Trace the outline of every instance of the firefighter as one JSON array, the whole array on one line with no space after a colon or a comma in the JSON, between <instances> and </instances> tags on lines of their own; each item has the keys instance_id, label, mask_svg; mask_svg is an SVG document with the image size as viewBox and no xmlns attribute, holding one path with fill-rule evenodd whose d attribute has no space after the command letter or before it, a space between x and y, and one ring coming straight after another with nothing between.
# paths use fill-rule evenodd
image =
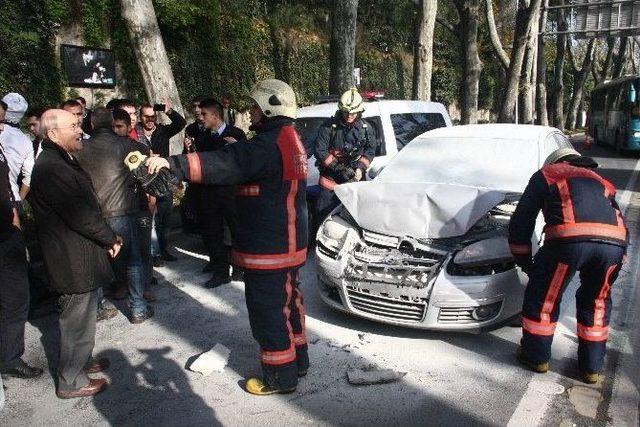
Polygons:
<instances>
[{"instance_id":1,"label":"firefighter","mask_svg":"<svg viewBox=\"0 0 640 427\"><path fill-rule=\"evenodd\" d=\"M353 182L362 180L368 167L375 156L376 142L375 137L361 116L364 109L363 100L357 89L353 88L348 90L341 96L336 114L322 125L315 144L315 156L320 174L319 182L321 190L316 206L317 220L322 221L340 202L333 192L336 185L348 182Z\"/></svg>"},{"instance_id":2,"label":"firefighter","mask_svg":"<svg viewBox=\"0 0 640 427\"><path fill-rule=\"evenodd\" d=\"M297 111L295 93L289 85L279 80L272 79L257 83L250 95L255 103L251 109L257 133L250 144L230 144L216 151L192 153L165 158L149 158L147 165L151 175L166 166L180 179L199 184L220 185L236 185L237 232L234 238L232 256L234 265L244 270L246 300L252 332L261 347L262 378L248 378L245 388L248 392L258 395L294 392L299 378L306 375L309 364L305 326L303 296L299 287L299 269L306 261L308 232L306 198L307 156L301 141L293 126Z\"/></svg>"},{"instance_id":3,"label":"firefighter","mask_svg":"<svg viewBox=\"0 0 640 427\"><path fill-rule=\"evenodd\" d=\"M598 166L593 159L582 156L572 148L561 148L548 156L542 169L532 176L519 202L509 226L509 245L516 262L529 277L523 304L522 319L523 336L517 355L520 362L534 371L544 374L549 368L550 351L563 292L575 273L579 272L580 286L576 293L578 349L578 365L583 381L591 384L597 382L604 361L611 309L611 289L619 273L628 242L628 233L615 198L615 187L592 170ZM531 240L539 210L543 210L545 243L532 259Z\"/></svg>"}]
</instances>

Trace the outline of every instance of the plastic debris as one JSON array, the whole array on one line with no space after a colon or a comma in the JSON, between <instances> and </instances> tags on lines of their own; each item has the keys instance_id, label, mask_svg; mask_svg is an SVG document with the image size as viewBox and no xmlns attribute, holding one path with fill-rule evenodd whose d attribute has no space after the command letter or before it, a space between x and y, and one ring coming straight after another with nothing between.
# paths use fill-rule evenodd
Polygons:
<instances>
[{"instance_id":1,"label":"plastic debris","mask_svg":"<svg viewBox=\"0 0 640 427\"><path fill-rule=\"evenodd\" d=\"M402 378L406 375L406 372L398 372L391 369L369 370L355 369L347 372L348 382L353 385L367 385L380 384L394 382Z\"/></svg>"},{"instance_id":2,"label":"plastic debris","mask_svg":"<svg viewBox=\"0 0 640 427\"><path fill-rule=\"evenodd\" d=\"M210 350L201 355L190 365L189 369L192 371L201 373L203 376L207 376L213 372L223 372L224 367L227 365L229 357L231 351L223 345L218 343Z\"/></svg>"}]
</instances>

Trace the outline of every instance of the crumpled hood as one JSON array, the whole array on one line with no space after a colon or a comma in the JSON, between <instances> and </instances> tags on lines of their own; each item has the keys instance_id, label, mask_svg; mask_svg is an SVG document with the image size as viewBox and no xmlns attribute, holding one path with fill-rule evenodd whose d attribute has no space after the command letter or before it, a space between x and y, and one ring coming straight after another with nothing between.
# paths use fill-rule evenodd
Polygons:
<instances>
[{"instance_id":1,"label":"crumpled hood","mask_svg":"<svg viewBox=\"0 0 640 427\"><path fill-rule=\"evenodd\" d=\"M502 191L465 186L430 183L405 183L368 181L340 185L335 188L335 193L346 208L360 226L365 229L383 234L401 237L408 236L415 238L446 238L464 235L484 214L504 200L506 193Z\"/></svg>"}]
</instances>

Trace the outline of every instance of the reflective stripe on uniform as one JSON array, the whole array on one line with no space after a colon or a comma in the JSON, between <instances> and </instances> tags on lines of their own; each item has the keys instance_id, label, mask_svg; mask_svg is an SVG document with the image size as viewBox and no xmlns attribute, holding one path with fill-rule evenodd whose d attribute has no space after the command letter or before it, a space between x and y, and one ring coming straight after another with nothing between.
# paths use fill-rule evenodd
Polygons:
<instances>
[{"instance_id":1,"label":"reflective stripe on uniform","mask_svg":"<svg viewBox=\"0 0 640 427\"><path fill-rule=\"evenodd\" d=\"M329 154L324 160L323 162L322 162L324 166L329 166L336 159L333 154Z\"/></svg>"},{"instance_id":2,"label":"reflective stripe on uniform","mask_svg":"<svg viewBox=\"0 0 640 427\"><path fill-rule=\"evenodd\" d=\"M551 314L553 313L558 297L567 275L569 269L568 265L562 263L558 263L551 280L544 300L540 315L540 321L549 323L551 319Z\"/></svg>"},{"instance_id":3,"label":"reflective stripe on uniform","mask_svg":"<svg viewBox=\"0 0 640 427\"><path fill-rule=\"evenodd\" d=\"M574 223L572 224L565 224L545 227L545 234L547 240L563 238L567 238L585 236L590 236L610 238L622 241L626 241L626 231L624 227L620 225L613 225L597 223Z\"/></svg>"},{"instance_id":4,"label":"reflective stripe on uniform","mask_svg":"<svg viewBox=\"0 0 640 427\"><path fill-rule=\"evenodd\" d=\"M556 323L546 322L540 322L529 319L523 316L522 319L522 325L523 329L532 334L542 336L551 336L555 333Z\"/></svg>"},{"instance_id":5,"label":"reflective stripe on uniform","mask_svg":"<svg viewBox=\"0 0 640 427\"><path fill-rule=\"evenodd\" d=\"M232 250L232 259L234 264L240 267L258 270L271 270L295 267L301 265L306 261L307 250L306 248L293 253L279 254L251 254Z\"/></svg>"},{"instance_id":6,"label":"reflective stripe on uniform","mask_svg":"<svg viewBox=\"0 0 640 427\"><path fill-rule=\"evenodd\" d=\"M286 280L284 285L286 298L282 311L286 329L289 340L289 348L281 351L272 351L261 349L261 358L263 363L270 365L280 365L292 362L296 359L295 343L294 345L295 340L290 320L291 311L289 307L291 303L293 290L291 272L290 270L286 276Z\"/></svg>"},{"instance_id":7,"label":"reflective stripe on uniform","mask_svg":"<svg viewBox=\"0 0 640 427\"><path fill-rule=\"evenodd\" d=\"M202 170L200 157L198 153L190 153L185 156L187 160L189 169L189 181L193 183L202 183Z\"/></svg>"},{"instance_id":8,"label":"reflective stripe on uniform","mask_svg":"<svg viewBox=\"0 0 640 427\"><path fill-rule=\"evenodd\" d=\"M606 341L608 338L608 326L585 326L578 323L577 326L577 331L578 337L584 340L589 341L597 342Z\"/></svg>"},{"instance_id":9,"label":"reflective stripe on uniform","mask_svg":"<svg viewBox=\"0 0 640 427\"><path fill-rule=\"evenodd\" d=\"M561 180L556 183L561 201L562 209L563 220L565 224L570 223L575 223L574 211L573 204L570 193L567 180Z\"/></svg>"},{"instance_id":10,"label":"reflective stripe on uniform","mask_svg":"<svg viewBox=\"0 0 640 427\"><path fill-rule=\"evenodd\" d=\"M290 181L290 188L286 200L287 222L288 253L295 253L297 248L297 241L296 224L297 216L295 204L295 201L298 189L298 180Z\"/></svg>"},{"instance_id":11,"label":"reflective stripe on uniform","mask_svg":"<svg viewBox=\"0 0 640 427\"><path fill-rule=\"evenodd\" d=\"M604 320L606 312L606 301L611 288L610 277L617 267L617 264L611 266L607 269L602 287L599 293L597 298L594 303L594 317L593 322L594 326L604 326Z\"/></svg>"},{"instance_id":12,"label":"reflective stripe on uniform","mask_svg":"<svg viewBox=\"0 0 640 427\"><path fill-rule=\"evenodd\" d=\"M236 186L236 195L243 196L259 196L260 192L260 186L258 185L240 185Z\"/></svg>"},{"instance_id":13,"label":"reflective stripe on uniform","mask_svg":"<svg viewBox=\"0 0 640 427\"><path fill-rule=\"evenodd\" d=\"M292 362L296 359L296 355L295 346L292 345L289 349L282 351L269 351L261 350L261 359L264 364L271 365L279 365L286 364Z\"/></svg>"},{"instance_id":14,"label":"reflective stripe on uniform","mask_svg":"<svg viewBox=\"0 0 640 427\"><path fill-rule=\"evenodd\" d=\"M531 254L532 250L531 249L531 245L529 244L522 244L510 243L509 246L510 250L513 255L526 255Z\"/></svg>"},{"instance_id":15,"label":"reflective stripe on uniform","mask_svg":"<svg viewBox=\"0 0 640 427\"><path fill-rule=\"evenodd\" d=\"M304 333L300 333L302 334L294 334L293 339L295 346L299 346L306 345L307 343L306 334Z\"/></svg>"},{"instance_id":16,"label":"reflective stripe on uniform","mask_svg":"<svg viewBox=\"0 0 640 427\"><path fill-rule=\"evenodd\" d=\"M319 181L319 185L324 188L328 190L333 191L337 185L336 182L324 176L320 176Z\"/></svg>"}]
</instances>

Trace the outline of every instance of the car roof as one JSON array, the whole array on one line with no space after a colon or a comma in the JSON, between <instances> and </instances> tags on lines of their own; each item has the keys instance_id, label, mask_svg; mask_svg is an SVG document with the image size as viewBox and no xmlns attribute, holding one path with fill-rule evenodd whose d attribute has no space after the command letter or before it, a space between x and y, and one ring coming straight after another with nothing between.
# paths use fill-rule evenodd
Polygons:
<instances>
[{"instance_id":1,"label":"car roof","mask_svg":"<svg viewBox=\"0 0 640 427\"><path fill-rule=\"evenodd\" d=\"M431 138L486 138L501 139L524 140L533 140L537 141L551 133L560 132L557 128L536 125L514 124L473 124L439 128L430 131L416 138L415 140Z\"/></svg>"},{"instance_id":2,"label":"car roof","mask_svg":"<svg viewBox=\"0 0 640 427\"><path fill-rule=\"evenodd\" d=\"M362 116L367 117L379 115L381 111L404 113L411 112L434 112L447 114L443 104L435 102L408 100L381 100L379 101L365 102L365 110ZM332 117L338 109L338 102L330 102L299 108L297 117L301 118L316 117Z\"/></svg>"}]
</instances>

